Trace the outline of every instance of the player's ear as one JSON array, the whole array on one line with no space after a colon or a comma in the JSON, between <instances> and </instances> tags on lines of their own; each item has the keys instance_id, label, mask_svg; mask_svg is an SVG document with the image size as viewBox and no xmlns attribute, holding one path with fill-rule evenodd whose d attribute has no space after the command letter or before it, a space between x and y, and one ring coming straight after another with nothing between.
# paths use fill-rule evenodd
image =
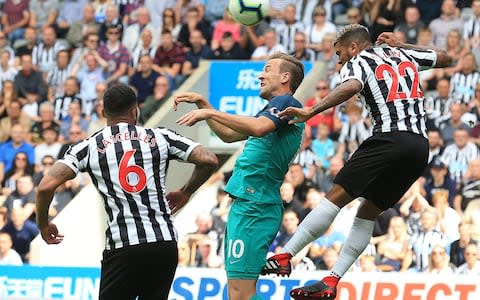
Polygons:
<instances>
[{"instance_id":1,"label":"player's ear","mask_svg":"<svg viewBox=\"0 0 480 300\"><path fill-rule=\"evenodd\" d=\"M285 83L289 81L290 81L291 75L291 73L289 72L285 72L281 73L280 83L281 81L281 83Z\"/></svg>"}]
</instances>

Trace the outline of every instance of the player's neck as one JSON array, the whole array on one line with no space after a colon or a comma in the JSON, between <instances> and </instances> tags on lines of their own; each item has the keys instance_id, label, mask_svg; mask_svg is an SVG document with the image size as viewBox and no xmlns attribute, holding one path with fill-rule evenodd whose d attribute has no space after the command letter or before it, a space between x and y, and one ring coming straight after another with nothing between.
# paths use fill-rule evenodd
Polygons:
<instances>
[{"instance_id":1,"label":"player's neck","mask_svg":"<svg viewBox=\"0 0 480 300\"><path fill-rule=\"evenodd\" d=\"M123 118L107 119L107 126L114 126L120 123L126 123L130 125L136 125L136 121L130 118L124 117Z\"/></svg>"}]
</instances>

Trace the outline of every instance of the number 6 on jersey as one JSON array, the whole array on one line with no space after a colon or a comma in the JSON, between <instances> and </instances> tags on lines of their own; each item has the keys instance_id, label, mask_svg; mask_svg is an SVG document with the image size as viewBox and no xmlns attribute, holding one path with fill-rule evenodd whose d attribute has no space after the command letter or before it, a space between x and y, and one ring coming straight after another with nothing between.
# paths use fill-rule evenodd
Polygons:
<instances>
[{"instance_id":1,"label":"number 6 on jersey","mask_svg":"<svg viewBox=\"0 0 480 300\"><path fill-rule=\"evenodd\" d=\"M136 151L136 149L132 149L124 153L121 159L119 167L119 181L121 186L124 191L131 193L139 193L145 188L146 184L146 174L144 169L137 165L128 165L129 161ZM136 175L136 182L137 183L133 184L134 179L131 175L129 181L129 175L132 173Z\"/></svg>"}]
</instances>

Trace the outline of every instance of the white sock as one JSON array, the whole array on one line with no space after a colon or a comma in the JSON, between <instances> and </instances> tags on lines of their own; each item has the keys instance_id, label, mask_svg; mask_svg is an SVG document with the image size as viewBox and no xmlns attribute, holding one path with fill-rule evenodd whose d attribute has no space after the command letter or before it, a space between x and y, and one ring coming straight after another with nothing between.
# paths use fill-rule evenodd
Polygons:
<instances>
[{"instance_id":1,"label":"white sock","mask_svg":"<svg viewBox=\"0 0 480 300\"><path fill-rule=\"evenodd\" d=\"M324 197L319 203L305 218L300 224L293 236L285 246L283 250L293 255L294 256L308 244L322 235L329 227L340 210L340 208Z\"/></svg>"},{"instance_id":2,"label":"white sock","mask_svg":"<svg viewBox=\"0 0 480 300\"><path fill-rule=\"evenodd\" d=\"M341 250L337 261L332 271L334 273L342 277L357 259L365 249L368 245L372 235L374 226L374 221L359 218L355 217L352 227L348 236Z\"/></svg>"}]
</instances>

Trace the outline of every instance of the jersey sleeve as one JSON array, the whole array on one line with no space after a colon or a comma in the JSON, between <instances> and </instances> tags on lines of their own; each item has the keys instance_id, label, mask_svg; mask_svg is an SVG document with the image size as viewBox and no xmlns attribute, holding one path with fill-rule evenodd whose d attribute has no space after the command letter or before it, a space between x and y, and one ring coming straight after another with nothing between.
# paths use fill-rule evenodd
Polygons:
<instances>
[{"instance_id":1,"label":"jersey sleeve","mask_svg":"<svg viewBox=\"0 0 480 300\"><path fill-rule=\"evenodd\" d=\"M433 50L427 50L405 49L401 49L407 56L411 57L418 66L420 71L427 70L432 68L435 66L437 59L437 55L435 51Z\"/></svg>"},{"instance_id":2,"label":"jersey sleeve","mask_svg":"<svg viewBox=\"0 0 480 300\"><path fill-rule=\"evenodd\" d=\"M341 83L343 83L351 79L355 79L359 81L360 82L362 86L362 91L366 80L367 76L365 69L361 67L359 59L353 58L342 66L340 73Z\"/></svg>"},{"instance_id":3,"label":"jersey sleeve","mask_svg":"<svg viewBox=\"0 0 480 300\"><path fill-rule=\"evenodd\" d=\"M89 147L89 143L88 139L75 144L71 145L66 152L63 158L58 161L62 163L69 167L76 174L85 170L87 165L88 159Z\"/></svg>"},{"instance_id":4,"label":"jersey sleeve","mask_svg":"<svg viewBox=\"0 0 480 300\"><path fill-rule=\"evenodd\" d=\"M190 155L194 148L200 145L200 144L169 129L162 128L160 130L168 145L169 158L178 159L178 160L187 161Z\"/></svg>"},{"instance_id":5,"label":"jersey sleeve","mask_svg":"<svg viewBox=\"0 0 480 300\"><path fill-rule=\"evenodd\" d=\"M289 95L284 95L282 96L277 96L272 99L262 111L257 114L257 117L264 116L271 120L275 125L277 129L288 124L288 121L294 117L283 118L283 119L278 116L278 113L289 107L294 107L301 108L302 106L293 96Z\"/></svg>"}]
</instances>

